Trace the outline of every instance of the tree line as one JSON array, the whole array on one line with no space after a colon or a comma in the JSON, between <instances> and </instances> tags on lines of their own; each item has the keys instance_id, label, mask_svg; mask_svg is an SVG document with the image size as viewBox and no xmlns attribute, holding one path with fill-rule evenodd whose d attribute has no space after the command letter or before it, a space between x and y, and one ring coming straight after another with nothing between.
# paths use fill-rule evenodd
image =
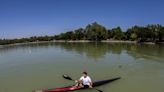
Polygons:
<instances>
[{"instance_id":1,"label":"tree line","mask_svg":"<svg viewBox=\"0 0 164 92\"><path fill-rule=\"evenodd\" d=\"M95 22L96 23L89 24L84 28L79 28L73 31L70 31L62 33L58 35L48 36L34 36L29 38L13 39L0 39L0 45L10 44L19 43L29 42L44 41L62 40L87 40L94 41L109 40L127 40L131 41L146 42L162 42L164 39L164 26L157 24L153 24L145 26L134 26L130 28L129 27L126 31L122 31L121 27L117 27L110 29L108 29L102 25L99 24Z\"/></svg>"}]
</instances>

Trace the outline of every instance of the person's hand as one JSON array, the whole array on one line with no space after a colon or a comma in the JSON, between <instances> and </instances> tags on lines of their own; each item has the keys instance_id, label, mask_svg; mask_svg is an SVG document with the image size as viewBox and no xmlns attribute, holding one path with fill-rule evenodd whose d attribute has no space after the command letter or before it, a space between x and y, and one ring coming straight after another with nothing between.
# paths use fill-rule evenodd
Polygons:
<instances>
[{"instance_id":1,"label":"person's hand","mask_svg":"<svg viewBox=\"0 0 164 92\"><path fill-rule=\"evenodd\" d=\"M75 80L75 83L78 83L78 80Z\"/></svg>"}]
</instances>

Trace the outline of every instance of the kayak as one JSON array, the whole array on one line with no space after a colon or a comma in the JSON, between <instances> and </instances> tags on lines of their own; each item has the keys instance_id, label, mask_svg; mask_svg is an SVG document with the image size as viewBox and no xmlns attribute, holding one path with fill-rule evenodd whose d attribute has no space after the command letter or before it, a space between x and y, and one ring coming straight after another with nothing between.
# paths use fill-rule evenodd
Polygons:
<instances>
[{"instance_id":1,"label":"kayak","mask_svg":"<svg viewBox=\"0 0 164 92\"><path fill-rule=\"evenodd\" d=\"M39 90L33 92L62 92L73 91L83 89L88 89L86 88L77 87L71 86L66 86L68 87L56 88L51 89ZM93 82L93 87L96 87L107 84L108 83L110 83L119 79L120 79L120 77L116 77L118 78L115 78L104 80Z\"/></svg>"}]
</instances>

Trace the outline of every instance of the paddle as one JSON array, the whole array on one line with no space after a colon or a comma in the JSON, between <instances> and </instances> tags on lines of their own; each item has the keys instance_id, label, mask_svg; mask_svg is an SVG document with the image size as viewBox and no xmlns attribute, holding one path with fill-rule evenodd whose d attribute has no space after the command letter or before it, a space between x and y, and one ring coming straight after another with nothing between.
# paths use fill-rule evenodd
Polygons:
<instances>
[{"instance_id":1,"label":"paddle","mask_svg":"<svg viewBox=\"0 0 164 92\"><path fill-rule=\"evenodd\" d=\"M74 81L72 78L67 75L63 75L63 79L64 78L68 80ZM104 91L94 88L92 88L100 92L102 92Z\"/></svg>"}]
</instances>

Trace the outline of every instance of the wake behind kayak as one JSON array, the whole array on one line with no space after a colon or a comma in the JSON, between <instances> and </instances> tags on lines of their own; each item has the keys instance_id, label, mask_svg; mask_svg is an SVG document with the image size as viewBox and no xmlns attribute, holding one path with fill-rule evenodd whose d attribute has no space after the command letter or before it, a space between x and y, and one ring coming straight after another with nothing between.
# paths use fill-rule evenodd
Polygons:
<instances>
[{"instance_id":1,"label":"wake behind kayak","mask_svg":"<svg viewBox=\"0 0 164 92\"><path fill-rule=\"evenodd\" d=\"M73 91L83 89L88 89L86 88L82 88L78 87L74 88L73 86L66 86L68 87L56 88L50 89L40 90L32 91L35 92L60 92ZM93 87L95 87L107 84L108 83L110 83L119 79L120 79L120 77L116 77L118 78L115 78L104 80L93 82Z\"/></svg>"}]
</instances>

